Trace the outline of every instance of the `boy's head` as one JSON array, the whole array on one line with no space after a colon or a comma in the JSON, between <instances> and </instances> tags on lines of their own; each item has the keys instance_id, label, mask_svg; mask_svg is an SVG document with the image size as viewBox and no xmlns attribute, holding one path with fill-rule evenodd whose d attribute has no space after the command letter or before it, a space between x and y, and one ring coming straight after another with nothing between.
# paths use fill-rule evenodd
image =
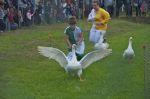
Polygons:
<instances>
[{"instance_id":1,"label":"boy's head","mask_svg":"<svg viewBox=\"0 0 150 99\"><path fill-rule=\"evenodd\" d=\"M97 11L99 8L99 1L97 0L93 0L92 2L93 8Z\"/></svg>"},{"instance_id":2,"label":"boy's head","mask_svg":"<svg viewBox=\"0 0 150 99\"><path fill-rule=\"evenodd\" d=\"M69 17L68 23L72 29L74 29L76 24L77 23L76 18L75 16L70 16L72 17Z\"/></svg>"},{"instance_id":3,"label":"boy's head","mask_svg":"<svg viewBox=\"0 0 150 99\"><path fill-rule=\"evenodd\" d=\"M76 17L74 16L70 16L68 21L69 25L76 25Z\"/></svg>"}]
</instances>

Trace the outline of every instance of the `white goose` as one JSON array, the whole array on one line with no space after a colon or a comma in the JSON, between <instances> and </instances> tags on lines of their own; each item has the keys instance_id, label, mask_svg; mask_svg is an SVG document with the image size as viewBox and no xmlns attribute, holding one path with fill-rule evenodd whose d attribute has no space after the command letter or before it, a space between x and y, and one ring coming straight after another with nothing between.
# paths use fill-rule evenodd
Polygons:
<instances>
[{"instance_id":1,"label":"white goose","mask_svg":"<svg viewBox=\"0 0 150 99\"><path fill-rule=\"evenodd\" d=\"M132 37L130 37L129 40L128 48L124 51L123 56L125 58L130 60L131 59L135 56L134 51L132 47Z\"/></svg>"},{"instance_id":2,"label":"white goose","mask_svg":"<svg viewBox=\"0 0 150 99\"><path fill-rule=\"evenodd\" d=\"M107 49L102 51L96 50L91 52L86 55L79 61L78 62L76 56L75 52L75 48L76 46L77 45L73 44L72 49L72 55L73 55L71 59L68 59L64 53L58 49L56 48L50 47L46 47L38 46L39 53L44 56L50 58L48 59L53 59L57 61L60 65L62 67L67 71L65 72L71 73L77 75L80 79L81 82L82 80L81 76L82 72L82 69L84 69L88 67L88 66L94 62L99 60L111 54L112 50L111 49Z\"/></svg>"},{"instance_id":3,"label":"white goose","mask_svg":"<svg viewBox=\"0 0 150 99\"><path fill-rule=\"evenodd\" d=\"M109 45L103 37L103 35L101 35L100 37L100 41L99 39L98 43L95 44L94 47L96 50L103 50L108 48L109 46Z\"/></svg>"}]
</instances>

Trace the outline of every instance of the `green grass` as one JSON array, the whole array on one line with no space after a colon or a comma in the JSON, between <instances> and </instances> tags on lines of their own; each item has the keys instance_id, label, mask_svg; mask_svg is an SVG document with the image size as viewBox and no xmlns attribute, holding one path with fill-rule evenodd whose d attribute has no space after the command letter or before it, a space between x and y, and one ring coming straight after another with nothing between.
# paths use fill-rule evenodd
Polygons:
<instances>
[{"instance_id":1,"label":"green grass","mask_svg":"<svg viewBox=\"0 0 150 99\"><path fill-rule=\"evenodd\" d=\"M67 24L60 24L41 26L34 26L29 28L25 28L15 31L13 31L0 35L0 99L144 99L144 52L142 48L143 45L150 43L150 29L150 25L133 23L125 21L119 20L112 20L109 24L109 26L106 37L113 51L112 55L100 61L94 63L85 70L83 72L83 77L85 80L84 82L80 82L77 77L73 77L65 73L65 71L60 67L58 63L53 60L50 60L38 54L37 46L52 46L62 50L67 54L67 47L65 43L63 38L64 34L64 30ZM122 58L123 50L127 48L128 42L128 38L133 35L133 47L135 51L136 56L131 64L128 64L128 62ZM84 30L84 34L86 46L85 52L87 53L93 50L93 46L88 40L88 33ZM85 29L90 29L91 24L88 24L88 27L85 27L85 24L80 22L79 26ZM50 34L52 39L48 39Z\"/></svg>"}]
</instances>

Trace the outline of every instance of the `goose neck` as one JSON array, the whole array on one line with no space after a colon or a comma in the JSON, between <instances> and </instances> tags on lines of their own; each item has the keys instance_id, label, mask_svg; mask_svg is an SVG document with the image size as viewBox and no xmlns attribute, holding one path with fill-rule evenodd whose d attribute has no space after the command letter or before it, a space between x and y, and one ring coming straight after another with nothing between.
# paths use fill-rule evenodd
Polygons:
<instances>
[{"instance_id":1,"label":"goose neck","mask_svg":"<svg viewBox=\"0 0 150 99\"><path fill-rule=\"evenodd\" d=\"M133 41L129 40L129 47L132 47L132 42Z\"/></svg>"},{"instance_id":2,"label":"goose neck","mask_svg":"<svg viewBox=\"0 0 150 99\"><path fill-rule=\"evenodd\" d=\"M72 60L75 62L77 62L76 54L75 49L72 49L72 53L73 55Z\"/></svg>"}]
</instances>

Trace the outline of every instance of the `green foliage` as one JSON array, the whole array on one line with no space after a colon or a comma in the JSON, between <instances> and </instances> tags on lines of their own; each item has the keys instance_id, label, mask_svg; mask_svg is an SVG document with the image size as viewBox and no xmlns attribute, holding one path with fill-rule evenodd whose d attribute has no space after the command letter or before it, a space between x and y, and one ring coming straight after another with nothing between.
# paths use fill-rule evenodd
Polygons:
<instances>
[{"instance_id":1,"label":"green foliage","mask_svg":"<svg viewBox=\"0 0 150 99\"><path fill-rule=\"evenodd\" d=\"M43 26L34 26L30 28L25 28L15 31L13 31L0 35L0 99L144 99L144 52L141 46L150 42L150 30L149 25L133 23L125 21L119 20L112 20L109 25L106 37L109 44L113 51L112 55L111 55L104 59L94 63L85 70L83 72L83 77L85 81L81 83L77 77L73 77L65 73L64 69L61 68L58 63L53 60L50 60L38 54L37 46L52 46L62 50L67 54L67 47L64 41L64 30L67 24L59 24ZM123 51L127 48L128 42L128 38L133 35L133 48L136 56L133 61L130 65L127 61L122 58ZM91 24L86 24L81 21L78 25L84 30L84 34L86 46L86 53L90 52L93 48L93 46L88 40L88 33L86 29L90 29Z\"/></svg>"}]
</instances>

